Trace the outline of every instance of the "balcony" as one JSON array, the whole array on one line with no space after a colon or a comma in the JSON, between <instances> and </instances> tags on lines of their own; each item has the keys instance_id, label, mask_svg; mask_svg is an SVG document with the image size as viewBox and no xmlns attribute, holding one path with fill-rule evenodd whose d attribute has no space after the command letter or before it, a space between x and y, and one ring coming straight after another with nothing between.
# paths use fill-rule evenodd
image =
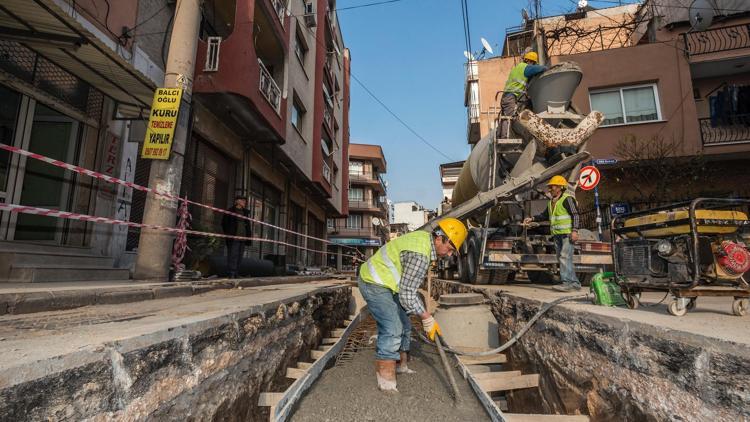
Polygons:
<instances>
[{"instance_id":1,"label":"balcony","mask_svg":"<svg viewBox=\"0 0 750 422\"><path fill-rule=\"evenodd\" d=\"M738 115L732 118L732 124L728 125L719 125L713 126L710 118L705 118L699 119L699 123L702 142L704 146L709 146L728 145L750 143L750 114Z\"/></svg>"},{"instance_id":2,"label":"balcony","mask_svg":"<svg viewBox=\"0 0 750 422\"><path fill-rule=\"evenodd\" d=\"M329 130L331 134L333 134L334 128L333 106L326 100L325 102L323 119Z\"/></svg>"},{"instance_id":3,"label":"balcony","mask_svg":"<svg viewBox=\"0 0 750 422\"><path fill-rule=\"evenodd\" d=\"M229 129L246 139L280 144L285 141L286 99L282 98L284 68L288 51L287 38L281 25L273 1L253 2L249 0L236 0L236 13L223 25L231 25L232 30L211 37L213 42L209 44L208 39L199 41L196 58L196 71L193 91L197 100L218 115L224 116L223 121ZM253 25L247 25L248 16L252 21ZM222 38L217 42L216 37Z\"/></svg>"},{"instance_id":4,"label":"balcony","mask_svg":"<svg viewBox=\"0 0 750 422\"><path fill-rule=\"evenodd\" d=\"M280 113L281 97L281 91L271 74L260 59L258 59L258 63L260 71L259 84L259 88L261 93L277 113Z\"/></svg>"},{"instance_id":5,"label":"balcony","mask_svg":"<svg viewBox=\"0 0 750 422\"><path fill-rule=\"evenodd\" d=\"M379 192L385 193L386 189L385 186L385 182L379 177L373 177L371 173L350 172L349 177L350 183L358 185L367 185Z\"/></svg>"},{"instance_id":6,"label":"balcony","mask_svg":"<svg viewBox=\"0 0 750 422\"><path fill-rule=\"evenodd\" d=\"M750 25L746 24L740 24L720 28L710 29L706 31L694 32L688 32L683 34L686 47L686 52L689 58L700 55L750 48Z\"/></svg>"},{"instance_id":7,"label":"balcony","mask_svg":"<svg viewBox=\"0 0 750 422\"><path fill-rule=\"evenodd\" d=\"M480 108L479 104L469 104L467 107L467 139L470 144L474 144L479 141L481 136L480 127Z\"/></svg>"},{"instance_id":8,"label":"balcony","mask_svg":"<svg viewBox=\"0 0 750 422\"><path fill-rule=\"evenodd\" d=\"M329 185L332 185L332 173L331 168L327 161L326 160L322 160L322 175L324 180L328 182Z\"/></svg>"},{"instance_id":9,"label":"balcony","mask_svg":"<svg viewBox=\"0 0 750 422\"><path fill-rule=\"evenodd\" d=\"M284 21L286 9L285 3L281 0L272 0L272 4L277 16L279 19L282 26L283 28L284 24Z\"/></svg>"},{"instance_id":10,"label":"balcony","mask_svg":"<svg viewBox=\"0 0 750 422\"><path fill-rule=\"evenodd\" d=\"M355 200L349 199L349 209L353 211L357 211L368 212L376 215L380 217L385 217L387 214L387 208L385 204L380 201L368 200Z\"/></svg>"}]
</instances>

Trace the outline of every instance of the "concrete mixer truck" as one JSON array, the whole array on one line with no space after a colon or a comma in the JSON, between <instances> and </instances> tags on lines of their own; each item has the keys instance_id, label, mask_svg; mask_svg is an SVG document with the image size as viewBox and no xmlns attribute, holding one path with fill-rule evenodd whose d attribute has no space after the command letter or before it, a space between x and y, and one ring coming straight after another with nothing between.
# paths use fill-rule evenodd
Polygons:
<instances>
[{"instance_id":1,"label":"concrete mixer truck","mask_svg":"<svg viewBox=\"0 0 750 422\"><path fill-rule=\"evenodd\" d=\"M497 116L489 133L476 144L465 162L453 192L452 209L441 217L452 216L467 221L469 234L459 257L445 258L437 264L443 278L457 278L473 284L500 284L511 281L520 272L525 272L532 282L550 282L558 269L554 246L546 234L550 228L544 226L529 228L521 224L524 218L539 213L547 203L543 185L554 175L563 174L568 181L570 190L576 188L580 167L591 158L586 149L587 141L602 122L603 114L597 111L581 116L571 103L571 99L582 78L582 72L576 63L566 62L555 65L529 82L525 101L519 101L519 113L512 117ZM600 241L595 234L587 230L580 230L574 258L576 269L582 279L611 265L610 244ZM433 229L437 220L426 223L425 228ZM502 125L504 119L510 124Z\"/></svg>"}]
</instances>

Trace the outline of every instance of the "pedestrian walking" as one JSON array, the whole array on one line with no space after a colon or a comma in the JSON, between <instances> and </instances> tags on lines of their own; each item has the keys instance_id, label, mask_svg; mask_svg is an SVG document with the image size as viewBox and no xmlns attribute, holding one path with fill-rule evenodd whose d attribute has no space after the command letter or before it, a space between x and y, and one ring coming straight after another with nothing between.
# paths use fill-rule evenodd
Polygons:
<instances>
[{"instance_id":1,"label":"pedestrian walking","mask_svg":"<svg viewBox=\"0 0 750 422\"><path fill-rule=\"evenodd\" d=\"M227 260L228 274L229 278L238 278L240 265L243 257L245 245L251 243L250 241L226 238L227 254ZM224 214L222 220L222 229L224 234L232 236L245 237L252 237L251 227L249 220L240 218L232 215ZM235 196L234 205L227 210L230 212L248 217L250 212L246 209L247 205L247 199L242 196Z\"/></svg>"}]
</instances>

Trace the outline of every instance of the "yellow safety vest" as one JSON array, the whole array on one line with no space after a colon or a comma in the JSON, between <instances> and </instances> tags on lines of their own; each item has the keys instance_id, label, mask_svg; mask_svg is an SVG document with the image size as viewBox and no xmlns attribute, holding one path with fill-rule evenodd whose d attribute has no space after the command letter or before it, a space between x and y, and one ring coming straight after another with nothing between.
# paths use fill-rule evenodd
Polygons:
<instances>
[{"instance_id":1,"label":"yellow safety vest","mask_svg":"<svg viewBox=\"0 0 750 422\"><path fill-rule=\"evenodd\" d=\"M402 271L400 256L401 252L406 251L416 252L426 256L429 261L431 257L432 239L431 234L425 231L416 231L401 236L387 243L379 249L376 253L360 266L359 274L363 282L379 285L387 288L398 294Z\"/></svg>"},{"instance_id":2,"label":"yellow safety vest","mask_svg":"<svg viewBox=\"0 0 750 422\"><path fill-rule=\"evenodd\" d=\"M573 196L563 192L555 204L553 210L552 200L549 201L548 206L548 211L550 219L551 231L551 235L559 235L570 234L572 231L572 216L568 213L563 204L565 199Z\"/></svg>"},{"instance_id":3,"label":"yellow safety vest","mask_svg":"<svg viewBox=\"0 0 750 422\"><path fill-rule=\"evenodd\" d=\"M504 88L504 93L512 93L518 97L525 92L528 79L524 75L524 71L527 65L524 61L514 66L511 70Z\"/></svg>"}]
</instances>

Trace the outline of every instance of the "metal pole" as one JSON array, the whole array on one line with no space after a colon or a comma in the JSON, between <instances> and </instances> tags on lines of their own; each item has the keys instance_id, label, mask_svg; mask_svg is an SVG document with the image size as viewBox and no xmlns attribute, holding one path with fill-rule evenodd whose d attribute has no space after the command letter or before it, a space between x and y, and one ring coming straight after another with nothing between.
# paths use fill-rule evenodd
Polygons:
<instances>
[{"instance_id":1,"label":"metal pole","mask_svg":"<svg viewBox=\"0 0 750 422\"><path fill-rule=\"evenodd\" d=\"M600 209L599 195L598 184L594 189L594 194L596 213L596 220L599 238L600 241L602 238L602 219Z\"/></svg>"},{"instance_id":2,"label":"metal pole","mask_svg":"<svg viewBox=\"0 0 750 422\"><path fill-rule=\"evenodd\" d=\"M149 187L175 195L179 194L186 146L189 135L192 89L200 19L200 5L203 0L177 0L164 81L164 88L182 88L183 91L177 126L175 130L170 160L156 160L151 163ZM143 229L140 236L134 279L167 279L169 272L169 260L172 250L173 236L162 231ZM149 194L146 200L143 223L147 224L171 227L175 224L177 205L176 201L168 200Z\"/></svg>"}]
</instances>

